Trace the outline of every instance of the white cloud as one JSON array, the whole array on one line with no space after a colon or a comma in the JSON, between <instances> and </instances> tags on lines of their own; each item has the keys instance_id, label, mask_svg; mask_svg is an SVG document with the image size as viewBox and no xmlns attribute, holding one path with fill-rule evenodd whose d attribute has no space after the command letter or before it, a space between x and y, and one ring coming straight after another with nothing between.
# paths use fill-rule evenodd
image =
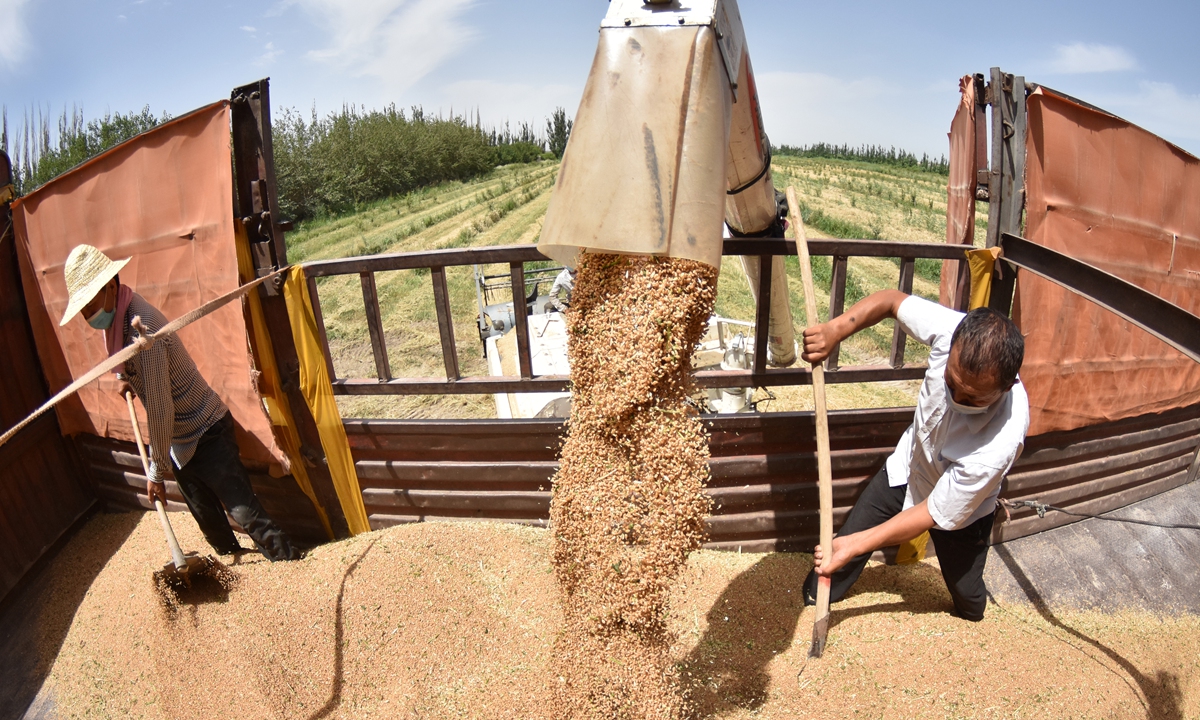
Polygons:
<instances>
[{"instance_id":1,"label":"white cloud","mask_svg":"<svg viewBox=\"0 0 1200 720\"><path fill-rule=\"evenodd\" d=\"M1068 45L1058 45L1055 49L1056 53L1048 68L1050 72L1064 74L1102 73L1135 69L1138 65L1134 56L1122 47L1078 42Z\"/></svg>"},{"instance_id":2,"label":"white cloud","mask_svg":"<svg viewBox=\"0 0 1200 720\"><path fill-rule=\"evenodd\" d=\"M485 80L466 80L452 83L441 89L441 100L458 113L468 113L478 109L485 125L500 126L507 120L514 124L524 121L532 121L539 132L544 129L545 119L550 117L557 106L566 109L568 117L573 117L578 107L582 93L582 81L578 86L561 84L536 85L517 83L504 83Z\"/></svg>"},{"instance_id":3,"label":"white cloud","mask_svg":"<svg viewBox=\"0 0 1200 720\"><path fill-rule=\"evenodd\" d=\"M393 100L465 46L475 35L474 30L461 23L459 18L476 0L295 0L294 4L299 5L317 18L322 28L327 28L330 35L330 46L307 53L310 58L358 77L373 77L379 80L386 95Z\"/></svg>"},{"instance_id":4,"label":"white cloud","mask_svg":"<svg viewBox=\"0 0 1200 720\"><path fill-rule=\"evenodd\" d=\"M1141 81L1136 92L1124 93L1098 94L1093 98L1096 104L1186 149L1193 154L1200 155L1200 94L1182 94L1172 83Z\"/></svg>"},{"instance_id":5,"label":"white cloud","mask_svg":"<svg viewBox=\"0 0 1200 720\"><path fill-rule=\"evenodd\" d=\"M264 47L264 53L258 58L257 63L259 65L266 65L272 63L278 56L283 55L285 51L275 48L273 42L268 42Z\"/></svg>"},{"instance_id":6,"label":"white cloud","mask_svg":"<svg viewBox=\"0 0 1200 720\"><path fill-rule=\"evenodd\" d=\"M948 152L947 132L958 100L956 79L934 87L924 86L902 87L894 82L872 77L846 79L816 72L763 72L757 74L756 81L766 130L773 144L801 145L822 142L855 146L866 144L893 146L918 154L927 153L935 157Z\"/></svg>"},{"instance_id":7,"label":"white cloud","mask_svg":"<svg viewBox=\"0 0 1200 720\"><path fill-rule=\"evenodd\" d=\"M256 28L252 26L245 25L240 27L241 30L246 32L252 34L256 32Z\"/></svg>"},{"instance_id":8,"label":"white cloud","mask_svg":"<svg viewBox=\"0 0 1200 720\"><path fill-rule=\"evenodd\" d=\"M28 4L28 0L0 0L0 62L10 69L14 69L23 61L30 47L29 33L25 22L24 7Z\"/></svg>"}]
</instances>

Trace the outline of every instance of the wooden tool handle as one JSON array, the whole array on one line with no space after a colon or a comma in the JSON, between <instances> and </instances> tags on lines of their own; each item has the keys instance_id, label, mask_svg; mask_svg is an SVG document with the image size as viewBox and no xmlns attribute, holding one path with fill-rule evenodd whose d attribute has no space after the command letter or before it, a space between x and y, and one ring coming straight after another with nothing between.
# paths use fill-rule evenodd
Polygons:
<instances>
[{"instance_id":1,"label":"wooden tool handle","mask_svg":"<svg viewBox=\"0 0 1200 720\"><path fill-rule=\"evenodd\" d=\"M183 553L175 535L162 502L155 497L154 503L169 546L173 563L177 569L182 570L186 568L187 564ZM144 472L148 480L151 474L148 459L136 414L131 392L126 392L126 398L135 437Z\"/></svg>"},{"instance_id":2,"label":"wooden tool handle","mask_svg":"<svg viewBox=\"0 0 1200 720\"><path fill-rule=\"evenodd\" d=\"M832 484L831 461L823 363L815 363L812 368L818 461L819 504L820 512L820 544L827 559L832 550ZM786 193L789 206L789 221L794 231L804 290L806 323L810 327L820 323L805 230L794 188L789 186ZM823 651L828 628L830 597L830 577L819 576L815 622L810 656L819 657Z\"/></svg>"}]
</instances>

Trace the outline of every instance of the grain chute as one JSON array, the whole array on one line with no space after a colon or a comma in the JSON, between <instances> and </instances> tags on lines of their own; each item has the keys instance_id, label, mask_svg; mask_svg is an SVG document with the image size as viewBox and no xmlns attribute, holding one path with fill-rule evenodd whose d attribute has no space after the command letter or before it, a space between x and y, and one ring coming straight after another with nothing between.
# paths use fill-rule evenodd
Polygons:
<instances>
[{"instance_id":1,"label":"grain chute","mask_svg":"<svg viewBox=\"0 0 1200 720\"><path fill-rule=\"evenodd\" d=\"M764 131L753 73L737 3L733 0L651 2L614 0L601 26L598 49L560 171L539 244L541 253L573 267L581 252L652 255L696 260L720 267L724 223L733 237L781 237L781 205L770 172L770 144ZM783 260L776 256L773 263L768 357L773 365L787 366L795 361L795 341ZM757 292L760 261L756 256L742 259L753 292Z\"/></svg>"}]
</instances>

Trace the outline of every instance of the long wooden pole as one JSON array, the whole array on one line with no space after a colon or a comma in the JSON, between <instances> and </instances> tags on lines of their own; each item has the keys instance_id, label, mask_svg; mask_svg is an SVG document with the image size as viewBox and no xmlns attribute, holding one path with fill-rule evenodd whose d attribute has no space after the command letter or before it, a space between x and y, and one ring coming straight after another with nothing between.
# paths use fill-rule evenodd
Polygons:
<instances>
[{"instance_id":1,"label":"long wooden pole","mask_svg":"<svg viewBox=\"0 0 1200 720\"><path fill-rule=\"evenodd\" d=\"M823 363L815 363L812 368L818 459L818 472L820 519L820 544L827 558L832 548L832 483L831 460ZM789 206L789 222L794 231L804 289L806 325L810 327L820 323L805 230L794 189L789 186L786 193ZM819 576L815 619L809 656L820 658L826 642L829 623L830 591L830 577Z\"/></svg>"},{"instance_id":2,"label":"long wooden pole","mask_svg":"<svg viewBox=\"0 0 1200 720\"><path fill-rule=\"evenodd\" d=\"M174 533L162 502L158 498L154 498L154 504L169 547L173 563L177 571L185 571L187 567L187 562ZM138 449L144 471L148 481L151 475L148 458L140 431L131 393L126 392L125 396Z\"/></svg>"}]
</instances>

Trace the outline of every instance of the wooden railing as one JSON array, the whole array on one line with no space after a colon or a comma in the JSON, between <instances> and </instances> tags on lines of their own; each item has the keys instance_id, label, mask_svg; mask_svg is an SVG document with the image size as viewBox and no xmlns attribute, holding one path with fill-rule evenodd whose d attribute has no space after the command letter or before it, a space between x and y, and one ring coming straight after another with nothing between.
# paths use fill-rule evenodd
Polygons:
<instances>
[{"instance_id":1,"label":"wooden railing","mask_svg":"<svg viewBox=\"0 0 1200 720\"><path fill-rule=\"evenodd\" d=\"M472 394L561 391L569 388L569 376L535 376L532 371L526 300L523 292L512 292L520 377L477 376L464 378L460 373L445 268L492 264L509 264L513 288L525 288L525 263L548 261L533 244L357 257L305 263L308 287L335 395L372 395ZM396 378L391 372L375 281L375 273L419 269L430 271L446 377ZM330 354L316 278L359 274L377 374L376 378L338 378ZM964 251L972 246L926 243L838 239L809 241L810 254L832 257L830 312L832 318L844 312L849 257L899 258L898 288L911 294L917 259L958 260L957 281L960 288L965 286L967 273ZM761 272L755 318L755 353L751 370L697 372L696 383L702 388L783 386L811 384L811 370L806 367L768 368L766 352L772 273ZM874 382L919 379L924 375L925 366L904 367L905 334L897 325L891 343L890 366L839 366L840 347L835 349L827 362L827 383ZM796 254L795 241L779 239L739 239L724 241L724 255L760 256L763 268L769 268L772 256Z\"/></svg>"}]
</instances>

